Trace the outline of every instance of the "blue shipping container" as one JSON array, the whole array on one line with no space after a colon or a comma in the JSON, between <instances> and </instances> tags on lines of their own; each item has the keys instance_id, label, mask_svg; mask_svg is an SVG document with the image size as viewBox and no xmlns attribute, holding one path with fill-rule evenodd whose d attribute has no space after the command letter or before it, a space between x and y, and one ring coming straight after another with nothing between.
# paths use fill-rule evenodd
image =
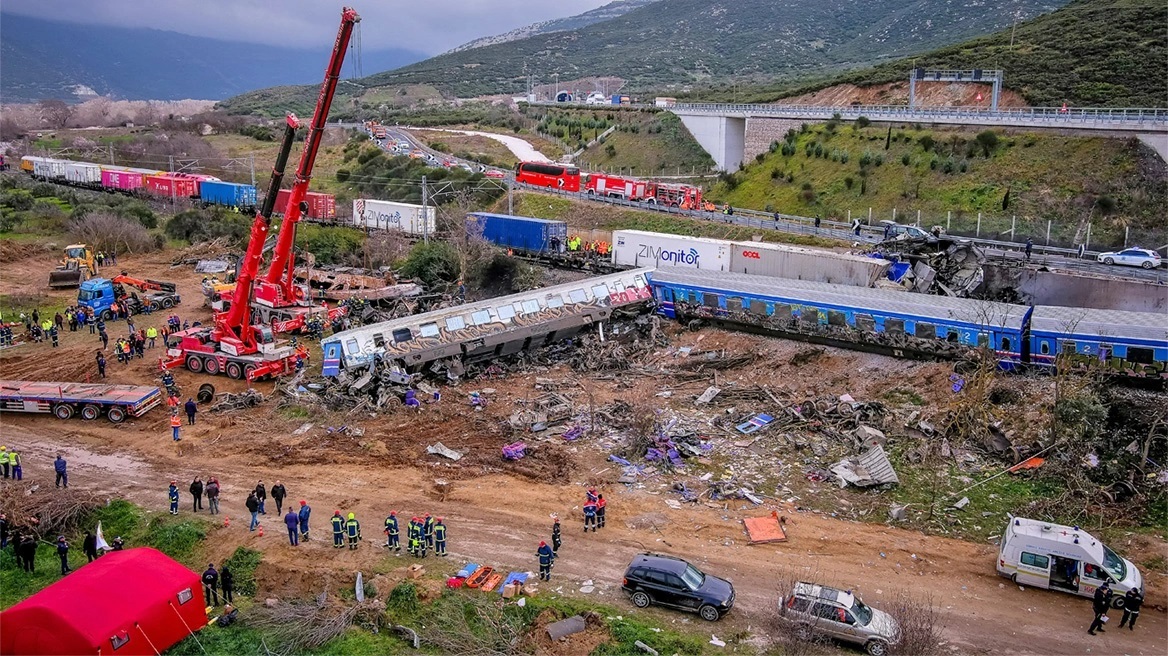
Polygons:
<instances>
[{"instance_id":1,"label":"blue shipping container","mask_svg":"<svg viewBox=\"0 0 1168 656\"><path fill-rule=\"evenodd\" d=\"M231 207L252 208L257 205L257 194L255 186L225 182L205 181L200 184L200 198L205 203Z\"/></svg>"},{"instance_id":2,"label":"blue shipping container","mask_svg":"<svg viewBox=\"0 0 1168 656\"><path fill-rule=\"evenodd\" d=\"M467 229L472 234L481 233L486 241L503 247L532 252L552 251L551 239L558 238L560 244L565 244L568 235L566 222L527 217L477 212L468 214Z\"/></svg>"}]
</instances>

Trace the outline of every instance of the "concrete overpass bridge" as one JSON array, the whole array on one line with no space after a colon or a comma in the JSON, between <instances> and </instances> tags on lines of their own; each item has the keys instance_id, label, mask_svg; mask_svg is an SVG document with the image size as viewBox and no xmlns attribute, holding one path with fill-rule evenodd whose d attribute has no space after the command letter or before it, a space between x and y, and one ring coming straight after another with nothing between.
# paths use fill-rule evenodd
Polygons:
<instances>
[{"instance_id":1,"label":"concrete overpass bridge","mask_svg":"<svg viewBox=\"0 0 1168 656\"><path fill-rule=\"evenodd\" d=\"M678 104L668 109L680 118L696 139L712 156L719 168L729 171L737 170L744 161L747 123L757 119L782 119L823 122L837 115L847 122L863 116L874 122L886 122L1014 128L1066 129L1138 136L1168 160L1168 109L1146 108L1076 108L1048 107L999 109L963 108L929 108L902 106L823 106L760 104Z\"/></svg>"}]
</instances>

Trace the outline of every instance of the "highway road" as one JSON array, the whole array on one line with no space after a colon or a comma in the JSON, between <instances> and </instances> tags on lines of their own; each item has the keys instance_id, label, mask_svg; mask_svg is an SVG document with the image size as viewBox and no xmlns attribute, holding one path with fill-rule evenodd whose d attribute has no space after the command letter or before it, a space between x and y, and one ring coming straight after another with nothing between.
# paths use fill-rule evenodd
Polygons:
<instances>
[{"instance_id":1,"label":"highway road","mask_svg":"<svg viewBox=\"0 0 1168 656\"><path fill-rule=\"evenodd\" d=\"M512 172L504 171L506 175L505 183L526 190L569 197L592 202L599 202L689 217L695 219L822 237L847 243L874 244L883 240L883 228L878 225L861 225L860 235L856 237L848 223L826 219L821 220L819 229L814 226L815 217L781 214L776 215L737 207L733 215L695 210L687 210L620 199L568 192L514 183ZM1134 267L1108 266L1097 260L1095 251L1087 251L1081 260L1073 249L1042 246L1035 244L1030 266L1168 285L1168 269L1146 270ZM1024 243L1008 242L953 235L962 239L969 239L979 246L991 261L1025 261ZM463 160L430 149L406 129L398 127L388 127L388 137L382 147L387 150L398 141L406 141L414 149L427 153L440 162L447 158L459 164L467 164L477 171L482 166L476 162ZM361 128L361 124L347 124L343 127Z\"/></svg>"}]
</instances>

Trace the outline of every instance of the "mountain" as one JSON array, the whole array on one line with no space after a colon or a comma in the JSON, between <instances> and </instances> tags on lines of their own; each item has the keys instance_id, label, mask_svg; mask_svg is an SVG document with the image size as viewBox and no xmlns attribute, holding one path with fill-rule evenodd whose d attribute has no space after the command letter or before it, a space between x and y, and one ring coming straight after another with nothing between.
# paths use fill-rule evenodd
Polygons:
<instances>
[{"instance_id":1,"label":"mountain","mask_svg":"<svg viewBox=\"0 0 1168 656\"><path fill-rule=\"evenodd\" d=\"M577 29L615 18L659 0L615 0L603 6L574 16L535 23L527 26L515 29L499 35L477 39L452 49L449 53L460 52L481 47L514 41L533 36Z\"/></svg>"},{"instance_id":2,"label":"mountain","mask_svg":"<svg viewBox=\"0 0 1168 656\"><path fill-rule=\"evenodd\" d=\"M1063 6L1068 0L883 0L877 4L869 0L659 0L608 20L577 29L548 33L446 54L363 79L367 86L430 84L459 97L518 92L525 88L527 72L546 82L556 75L562 80L597 75L618 76L630 81L629 89L663 89L675 85L683 86L711 78L765 79L790 78L877 63L886 59L925 51L998 30Z\"/></svg>"},{"instance_id":3,"label":"mountain","mask_svg":"<svg viewBox=\"0 0 1168 656\"><path fill-rule=\"evenodd\" d=\"M755 87L734 88L724 83L716 87L700 88L679 97L714 102L769 102L842 85L854 85L865 88L892 83L907 83L907 72L914 66L930 69L1003 69L1005 88L1018 92L1026 102L1033 106L1143 107L1168 107L1168 4L1134 0L1076 0L1061 9L1001 31L905 59L897 60L868 68L796 83L786 81Z\"/></svg>"},{"instance_id":4,"label":"mountain","mask_svg":"<svg viewBox=\"0 0 1168 656\"><path fill-rule=\"evenodd\" d=\"M329 54L327 48L299 49L275 47L246 42L229 42L151 29L85 25L53 21L6 13L0 16L0 95L6 103L29 102L47 98L81 100L94 94L133 100L221 99L261 87L291 84L319 83ZM421 60L425 55L405 50L362 52L362 66L369 70L382 70ZM353 67L347 63L344 71L349 72Z\"/></svg>"}]
</instances>

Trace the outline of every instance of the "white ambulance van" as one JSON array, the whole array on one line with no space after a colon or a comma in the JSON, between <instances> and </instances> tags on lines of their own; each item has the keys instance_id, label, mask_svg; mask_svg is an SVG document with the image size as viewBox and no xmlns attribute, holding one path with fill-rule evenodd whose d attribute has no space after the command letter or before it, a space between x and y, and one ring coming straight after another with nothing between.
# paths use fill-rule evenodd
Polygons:
<instances>
[{"instance_id":1,"label":"white ambulance van","mask_svg":"<svg viewBox=\"0 0 1168 656\"><path fill-rule=\"evenodd\" d=\"M1123 595L1132 588L1143 588L1142 575L1132 562L1121 557L1088 533L1078 528L1016 517L1011 519L1003 535L997 570L1000 575L1010 578L1018 584L1067 592L1091 598L1096 590L1105 581L1110 581L1114 593L1113 606L1121 609L1123 605Z\"/></svg>"}]
</instances>

